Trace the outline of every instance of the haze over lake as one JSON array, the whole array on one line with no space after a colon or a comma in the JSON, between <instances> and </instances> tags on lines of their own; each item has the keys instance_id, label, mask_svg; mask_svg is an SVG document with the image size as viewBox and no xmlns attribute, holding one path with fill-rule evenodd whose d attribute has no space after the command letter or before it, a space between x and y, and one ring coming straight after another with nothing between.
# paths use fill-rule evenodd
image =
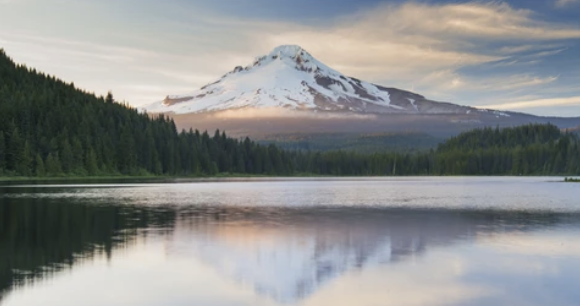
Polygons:
<instances>
[{"instance_id":1,"label":"haze over lake","mask_svg":"<svg viewBox=\"0 0 580 306\"><path fill-rule=\"evenodd\" d=\"M268 180L254 179L156 184L42 185L11 185L0 188L0 305L365 305L577 305L580 301L580 191L579 184L561 183L562 178L478 178L409 178L276 179Z\"/></svg>"}]
</instances>

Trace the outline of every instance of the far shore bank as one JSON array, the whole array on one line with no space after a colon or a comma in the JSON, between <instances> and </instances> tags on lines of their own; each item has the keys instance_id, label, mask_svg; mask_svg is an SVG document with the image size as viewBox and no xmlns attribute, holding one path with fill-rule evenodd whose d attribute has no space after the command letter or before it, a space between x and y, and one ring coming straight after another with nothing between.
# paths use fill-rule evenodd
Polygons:
<instances>
[{"instance_id":1,"label":"far shore bank","mask_svg":"<svg viewBox=\"0 0 580 306\"><path fill-rule=\"evenodd\" d=\"M580 179L562 176L531 175L527 176L479 176L457 175L436 175L390 176L337 176L306 174L297 174L290 176L249 175L245 174L241 175L235 174L219 174L214 176L208 176L204 175L196 176L91 176L87 177L71 176L47 177L0 177L0 184L22 184L29 183L33 184L52 183L84 183L88 184L99 183L179 183L196 182L219 181L240 181L261 179L266 180L310 179L322 179L326 178L345 179L384 178L399 178L403 179L416 177L459 178L464 177L505 178L509 177L520 178L547 177L556 179L561 178L560 182L580 183Z\"/></svg>"}]
</instances>

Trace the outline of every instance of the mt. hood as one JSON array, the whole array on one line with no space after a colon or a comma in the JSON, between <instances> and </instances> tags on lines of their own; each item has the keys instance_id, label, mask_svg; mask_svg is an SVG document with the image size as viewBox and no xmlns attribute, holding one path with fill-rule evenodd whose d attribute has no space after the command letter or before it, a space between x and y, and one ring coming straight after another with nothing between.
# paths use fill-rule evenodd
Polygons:
<instances>
[{"instance_id":1,"label":"mt. hood","mask_svg":"<svg viewBox=\"0 0 580 306\"><path fill-rule=\"evenodd\" d=\"M402 90L375 85L352 77L348 77L320 62L299 46L279 46L267 55L256 58L254 62L245 67L239 66L216 81L190 94L184 95L170 95L163 100L144 107L149 113L172 113L176 114L205 113L252 108L280 108L296 110L307 110L319 112L345 112L387 114L397 113L420 114L468 114L475 109L458 105L431 101L420 95Z\"/></svg>"}]
</instances>

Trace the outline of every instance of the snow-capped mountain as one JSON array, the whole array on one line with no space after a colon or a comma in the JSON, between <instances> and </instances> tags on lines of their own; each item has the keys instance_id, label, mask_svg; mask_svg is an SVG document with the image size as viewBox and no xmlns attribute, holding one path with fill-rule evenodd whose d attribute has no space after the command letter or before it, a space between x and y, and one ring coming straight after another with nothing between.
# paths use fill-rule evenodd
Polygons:
<instances>
[{"instance_id":1,"label":"snow-capped mountain","mask_svg":"<svg viewBox=\"0 0 580 306\"><path fill-rule=\"evenodd\" d=\"M320 62L305 50L298 46L279 46L267 55L256 58L251 64L245 67L239 66L216 81L190 94L168 96L163 100L147 106L145 110L151 113L170 112L177 114L203 113L248 108L281 108L297 110L333 111L368 113L388 113L468 114L475 109L453 104L430 101L417 94L393 88L387 88L344 75Z\"/></svg>"},{"instance_id":2,"label":"snow-capped mountain","mask_svg":"<svg viewBox=\"0 0 580 306\"><path fill-rule=\"evenodd\" d=\"M258 57L246 67L238 66L217 80L190 94L168 96L163 100L147 106L141 109L149 113L166 113L172 117L179 129L226 130L231 135L239 137L249 136L255 139L264 139L271 135L292 134L332 133L367 134L390 132L394 133L411 131L445 138L464 131L487 126L496 127L507 127L533 123L551 123L563 128L580 125L580 118L541 117L519 113L480 109L448 103L432 101L418 94L394 88L385 87L346 76L322 63L305 50L298 46L281 46L264 56Z\"/></svg>"}]
</instances>

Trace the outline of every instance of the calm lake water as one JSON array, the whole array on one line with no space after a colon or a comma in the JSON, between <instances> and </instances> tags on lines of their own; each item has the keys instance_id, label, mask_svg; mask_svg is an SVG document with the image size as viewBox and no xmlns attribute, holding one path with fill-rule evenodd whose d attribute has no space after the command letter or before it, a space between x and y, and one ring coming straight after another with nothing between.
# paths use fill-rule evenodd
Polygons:
<instances>
[{"instance_id":1,"label":"calm lake water","mask_svg":"<svg viewBox=\"0 0 580 306\"><path fill-rule=\"evenodd\" d=\"M370 178L366 179L282 180L261 180L154 184L47 185L0 187L0 305L27 305L130 305L349 305L507 305L580 305L580 184L560 183L561 178Z\"/></svg>"}]
</instances>

